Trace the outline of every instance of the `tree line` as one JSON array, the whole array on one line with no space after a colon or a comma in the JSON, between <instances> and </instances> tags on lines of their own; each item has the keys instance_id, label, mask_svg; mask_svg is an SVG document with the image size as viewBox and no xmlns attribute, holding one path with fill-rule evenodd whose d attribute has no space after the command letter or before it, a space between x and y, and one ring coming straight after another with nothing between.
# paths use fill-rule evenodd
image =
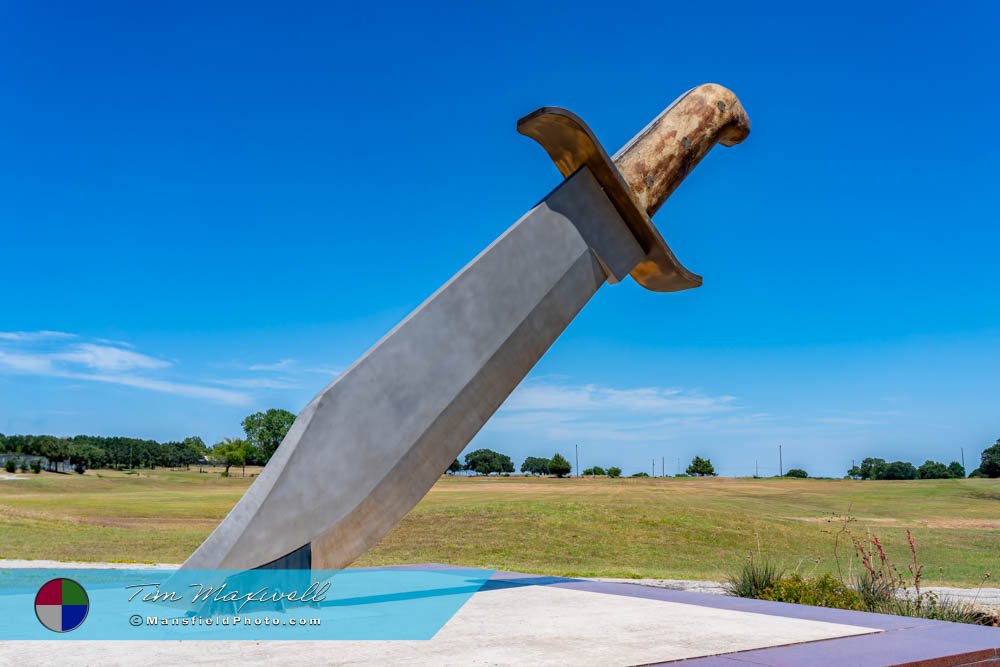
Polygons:
<instances>
[{"instance_id":1,"label":"tree line","mask_svg":"<svg viewBox=\"0 0 1000 667\"><path fill-rule=\"evenodd\" d=\"M466 454L463 463L456 459L445 472L450 473L466 471L482 475L499 474L503 475L513 473L515 469L513 461L509 456L490 449L483 448L475 450ZM572 470L571 464L560 453L556 453L550 458L529 456L523 462L520 468L520 472L533 475L553 475L560 478L567 476Z\"/></svg>"},{"instance_id":2,"label":"tree line","mask_svg":"<svg viewBox=\"0 0 1000 667\"><path fill-rule=\"evenodd\" d=\"M465 455L463 464L457 459L447 468L446 473L473 472L479 475L501 474L512 474L515 470L512 459L507 455L485 448L476 450ZM561 478L572 473L572 467L568 460L559 453L555 453L551 458L531 456L526 457L519 468L521 473L532 475L551 475ZM678 476L715 476L716 472L710 460L696 456L688 467L685 474ZM582 470L582 476L606 476L612 478L622 477L622 469L616 465L606 468L599 466L593 466ZM647 472L637 472L631 477L651 477Z\"/></svg>"},{"instance_id":3,"label":"tree line","mask_svg":"<svg viewBox=\"0 0 1000 667\"><path fill-rule=\"evenodd\" d=\"M271 409L249 415L242 421L244 438L226 438L209 448L199 436L191 436L179 441L159 442L155 440L114 436L77 435L70 437L60 437L49 435L0 435L0 452L30 457L39 456L48 459L50 469L55 469L58 464L67 462L79 472L86 469L101 468L123 469L168 467L177 468L209 463L225 466L227 475L231 466L252 464L265 465L277 448L294 421L295 415L286 410Z\"/></svg>"},{"instance_id":4,"label":"tree line","mask_svg":"<svg viewBox=\"0 0 1000 667\"><path fill-rule=\"evenodd\" d=\"M514 464L509 456L483 447L465 455L463 464L457 459L447 468L446 473L453 473L465 471L483 475L497 474L508 475L515 471ZM520 473L532 475L551 475L561 478L572 473L572 467L568 460L559 453L555 453L551 458L532 456L526 457L520 467ZM716 476L715 470L710 460L696 456L688 467L685 476ZM606 476L612 478L622 477L622 469L617 466L604 467L600 466L592 466L581 471L582 476ZM631 477L651 477L647 472L637 472Z\"/></svg>"},{"instance_id":5,"label":"tree line","mask_svg":"<svg viewBox=\"0 0 1000 667\"><path fill-rule=\"evenodd\" d=\"M464 471L473 472L479 475L502 474L509 474L515 471L514 463L509 456L490 449L483 448L475 450L466 454L462 464L457 458L445 472L452 473ZM525 459L520 468L520 472L535 475L554 475L561 478L569 474L572 468L568 461L557 452L550 458L529 456Z\"/></svg>"},{"instance_id":6,"label":"tree line","mask_svg":"<svg viewBox=\"0 0 1000 667\"><path fill-rule=\"evenodd\" d=\"M192 436L180 441L161 442L128 437L79 435L65 438L48 435L0 435L0 452L30 456L40 456L49 460L49 469L54 469L57 464L66 462L75 467L83 468L186 467L204 460L208 449L200 437Z\"/></svg>"},{"instance_id":7,"label":"tree line","mask_svg":"<svg viewBox=\"0 0 1000 667\"><path fill-rule=\"evenodd\" d=\"M883 459L871 457L863 459L861 466L852 466L847 472L848 477L855 479L876 480L901 480L966 478L966 471L963 465L955 460L947 464L929 459L919 466L905 461L896 461L888 462ZM970 473L967 477L1000 477L1000 437L995 444L982 451L979 466ZM686 470L687 476L715 476L715 471L710 459L704 459L696 455ZM808 478L808 473L802 468L793 468L784 473L784 477L801 478Z\"/></svg>"},{"instance_id":8,"label":"tree line","mask_svg":"<svg viewBox=\"0 0 1000 667\"><path fill-rule=\"evenodd\" d=\"M888 462L881 458L870 457L862 460L861 465L851 467L846 474L853 479L874 480L948 479L955 478L961 479L966 477L966 471L963 465L957 461L953 461L946 465L941 462L929 460L918 466L905 461L896 461ZM993 478L1000 477L1000 438L996 443L983 451L980 458L980 466L973 470L967 477L986 477Z\"/></svg>"},{"instance_id":9,"label":"tree line","mask_svg":"<svg viewBox=\"0 0 1000 667\"><path fill-rule=\"evenodd\" d=\"M225 438L209 448L199 436L191 436L178 441L159 442L155 440L125 437L80 435L65 437L46 435L0 435L0 453L45 457L51 469L66 461L79 472L91 468L175 468L208 463L224 466L226 476L232 466L266 465L295 421L295 414L283 409L270 409L249 415L241 422L244 438ZM955 461L946 464L929 459L919 466L905 461L888 462L881 458L869 457L863 459L860 466L852 466L846 474L853 479L878 480L943 479L967 477L962 463ZM481 475L514 473L516 467L509 456L490 449L478 449L465 455L463 464L455 460L445 472L469 471ZM520 473L564 477L572 473L572 466L562 454L556 453L551 457L526 456L520 467ZM996 443L982 451L979 465L968 477L1000 477L1000 437ZM695 456L682 476L715 476L716 472L710 459ZM621 477L621 467L593 466L582 471L585 476ZM794 468L784 474L788 477L809 477L805 470ZM648 473L638 472L632 477L649 477Z\"/></svg>"}]
</instances>

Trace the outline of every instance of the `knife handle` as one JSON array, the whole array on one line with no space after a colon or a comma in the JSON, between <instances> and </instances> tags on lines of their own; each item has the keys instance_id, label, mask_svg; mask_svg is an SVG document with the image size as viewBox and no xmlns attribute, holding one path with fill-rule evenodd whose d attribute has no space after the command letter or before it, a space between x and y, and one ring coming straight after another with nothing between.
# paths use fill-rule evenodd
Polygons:
<instances>
[{"instance_id":1,"label":"knife handle","mask_svg":"<svg viewBox=\"0 0 1000 667\"><path fill-rule=\"evenodd\" d=\"M692 89L677 99L644 129L623 147L613 158L615 164L648 215L652 216L683 180L717 142L729 147L741 142L749 135L750 123L747 115L736 95L723 86L707 83Z\"/></svg>"}]
</instances>

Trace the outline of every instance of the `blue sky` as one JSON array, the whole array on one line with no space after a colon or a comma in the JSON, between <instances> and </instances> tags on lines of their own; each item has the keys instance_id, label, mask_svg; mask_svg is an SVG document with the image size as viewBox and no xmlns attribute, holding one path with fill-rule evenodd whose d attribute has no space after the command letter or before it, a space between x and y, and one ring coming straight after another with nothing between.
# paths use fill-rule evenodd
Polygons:
<instances>
[{"instance_id":1,"label":"blue sky","mask_svg":"<svg viewBox=\"0 0 1000 667\"><path fill-rule=\"evenodd\" d=\"M3 297L0 312L0 432L127 434L164 440L198 434L210 442L238 434L242 415L271 405L296 410L559 181L543 151L513 130L516 119L540 105L563 105L583 116L612 153L685 89L710 80L734 89L750 114L754 130L743 146L714 150L659 212L655 221L684 263L706 278L701 289L666 296L628 282L603 288L474 443L521 457L581 449L581 464L620 465L629 472L709 455L723 474L776 473L779 443L787 466L835 476L861 457L954 460L964 446L968 464L1000 434L1000 272L997 267L1000 155L992 145L998 103L997 8L989 3L712 4L564 3L424 6L354 3L102 4L10 2L0 7L0 219Z\"/></svg>"}]
</instances>

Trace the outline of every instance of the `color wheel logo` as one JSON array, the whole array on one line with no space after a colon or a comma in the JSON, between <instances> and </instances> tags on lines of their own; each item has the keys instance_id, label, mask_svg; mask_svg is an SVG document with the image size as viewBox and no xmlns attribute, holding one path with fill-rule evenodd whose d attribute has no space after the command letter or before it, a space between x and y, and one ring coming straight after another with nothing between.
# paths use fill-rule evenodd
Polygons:
<instances>
[{"instance_id":1,"label":"color wheel logo","mask_svg":"<svg viewBox=\"0 0 1000 667\"><path fill-rule=\"evenodd\" d=\"M67 578L55 578L42 585L35 597L35 611L40 624L53 631L62 633L74 630L84 622L89 610L89 598L83 587L75 581Z\"/></svg>"}]
</instances>

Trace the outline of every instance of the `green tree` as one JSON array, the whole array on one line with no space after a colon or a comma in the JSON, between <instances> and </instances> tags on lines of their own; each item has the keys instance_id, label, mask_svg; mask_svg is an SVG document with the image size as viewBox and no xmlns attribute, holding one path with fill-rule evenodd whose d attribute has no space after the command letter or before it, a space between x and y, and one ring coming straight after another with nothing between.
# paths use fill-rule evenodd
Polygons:
<instances>
[{"instance_id":1,"label":"green tree","mask_svg":"<svg viewBox=\"0 0 1000 667\"><path fill-rule=\"evenodd\" d=\"M878 479L885 480L911 480L917 478L917 470L912 464L902 461L895 461L885 465L881 471Z\"/></svg>"},{"instance_id":2,"label":"green tree","mask_svg":"<svg viewBox=\"0 0 1000 667\"><path fill-rule=\"evenodd\" d=\"M535 475L544 475L549 474L550 459L542 457L538 457L528 456L523 462L520 468L520 472Z\"/></svg>"},{"instance_id":3,"label":"green tree","mask_svg":"<svg viewBox=\"0 0 1000 667\"><path fill-rule=\"evenodd\" d=\"M250 442L244 441L241 446L242 462L242 476L246 477L246 464L259 464L262 457L261 450Z\"/></svg>"},{"instance_id":4,"label":"green tree","mask_svg":"<svg viewBox=\"0 0 1000 667\"><path fill-rule=\"evenodd\" d=\"M870 480L877 479L881 479L882 472L887 464L884 459L878 458L864 458L859 469L859 475L861 479L866 479Z\"/></svg>"},{"instance_id":5,"label":"green tree","mask_svg":"<svg viewBox=\"0 0 1000 667\"><path fill-rule=\"evenodd\" d=\"M248 416L243 420L242 425L247 441L260 451L258 464L265 465L273 455L295 420L295 415L286 410L273 408L263 412L258 412Z\"/></svg>"},{"instance_id":6,"label":"green tree","mask_svg":"<svg viewBox=\"0 0 1000 667\"><path fill-rule=\"evenodd\" d=\"M948 469L950 474L952 478L956 478L960 479L965 478L965 470L963 466L957 461L953 461L948 465Z\"/></svg>"},{"instance_id":7,"label":"green tree","mask_svg":"<svg viewBox=\"0 0 1000 667\"><path fill-rule=\"evenodd\" d=\"M808 478L808 473L804 469L794 468L789 470L785 473L785 477L796 478Z\"/></svg>"},{"instance_id":8,"label":"green tree","mask_svg":"<svg viewBox=\"0 0 1000 667\"><path fill-rule=\"evenodd\" d=\"M612 478L616 478L620 477L622 473L622 469L619 467L609 467L607 470L608 477Z\"/></svg>"},{"instance_id":9,"label":"green tree","mask_svg":"<svg viewBox=\"0 0 1000 667\"><path fill-rule=\"evenodd\" d=\"M509 456L494 451L489 449L479 449L465 455L465 469L473 471L481 475L488 475L492 473L507 473L514 472L514 468L513 463Z\"/></svg>"},{"instance_id":10,"label":"green tree","mask_svg":"<svg viewBox=\"0 0 1000 667\"><path fill-rule=\"evenodd\" d=\"M595 466L590 468L583 470L582 474L585 476L602 476L606 475L605 470L599 466Z\"/></svg>"},{"instance_id":11,"label":"green tree","mask_svg":"<svg viewBox=\"0 0 1000 667\"><path fill-rule=\"evenodd\" d=\"M455 459L449 466L446 470L446 474L452 474L463 470L464 466L460 463L458 459Z\"/></svg>"},{"instance_id":12,"label":"green tree","mask_svg":"<svg viewBox=\"0 0 1000 667\"><path fill-rule=\"evenodd\" d=\"M17 464L16 460L12 458L8 458L5 462L5 469L7 473L15 473L17 469Z\"/></svg>"},{"instance_id":13,"label":"green tree","mask_svg":"<svg viewBox=\"0 0 1000 667\"><path fill-rule=\"evenodd\" d=\"M549 467L549 473L554 475L559 478L565 477L567 475L571 472L572 468L569 462L560 454L556 452L550 460Z\"/></svg>"},{"instance_id":14,"label":"green tree","mask_svg":"<svg viewBox=\"0 0 1000 667\"><path fill-rule=\"evenodd\" d=\"M51 436L40 436L38 444L38 453L48 459L49 463L49 470L53 471L57 469L57 464L64 462L68 459L69 442L64 439Z\"/></svg>"},{"instance_id":15,"label":"green tree","mask_svg":"<svg viewBox=\"0 0 1000 667\"><path fill-rule=\"evenodd\" d=\"M209 459L214 463L225 466L224 476L228 476L231 466L241 466L245 465L248 450L246 441L239 439L225 438L214 446L209 452Z\"/></svg>"},{"instance_id":16,"label":"green tree","mask_svg":"<svg viewBox=\"0 0 1000 667\"><path fill-rule=\"evenodd\" d=\"M862 479L862 475L860 467L856 466L852 466L847 472L848 477L852 479Z\"/></svg>"},{"instance_id":17,"label":"green tree","mask_svg":"<svg viewBox=\"0 0 1000 667\"><path fill-rule=\"evenodd\" d=\"M996 443L982 452L981 459L981 464L979 468L980 473L990 478L995 478L1000 477L1000 438L998 438Z\"/></svg>"},{"instance_id":18,"label":"green tree","mask_svg":"<svg viewBox=\"0 0 1000 667\"><path fill-rule=\"evenodd\" d=\"M193 464L197 464L205 459L207 454L207 447L201 438L197 436L192 436L186 438L175 446L175 451L176 465L188 468Z\"/></svg>"},{"instance_id":19,"label":"green tree","mask_svg":"<svg viewBox=\"0 0 1000 667\"><path fill-rule=\"evenodd\" d=\"M631 477L636 478L647 478L651 476L648 473L644 472L639 472L632 474Z\"/></svg>"},{"instance_id":20,"label":"green tree","mask_svg":"<svg viewBox=\"0 0 1000 667\"><path fill-rule=\"evenodd\" d=\"M942 463L928 460L917 469L919 479L946 479L954 477L949 469Z\"/></svg>"},{"instance_id":21,"label":"green tree","mask_svg":"<svg viewBox=\"0 0 1000 667\"><path fill-rule=\"evenodd\" d=\"M715 476L716 474L710 459L703 459L699 456L695 456L686 470L687 473L691 475L704 476Z\"/></svg>"},{"instance_id":22,"label":"green tree","mask_svg":"<svg viewBox=\"0 0 1000 667\"><path fill-rule=\"evenodd\" d=\"M75 467L92 468L96 468L105 467L108 463L107 451L95 445L75 441L71 441L67 448L67 454L69 462Z\"/></svg>"}]
</instances>

